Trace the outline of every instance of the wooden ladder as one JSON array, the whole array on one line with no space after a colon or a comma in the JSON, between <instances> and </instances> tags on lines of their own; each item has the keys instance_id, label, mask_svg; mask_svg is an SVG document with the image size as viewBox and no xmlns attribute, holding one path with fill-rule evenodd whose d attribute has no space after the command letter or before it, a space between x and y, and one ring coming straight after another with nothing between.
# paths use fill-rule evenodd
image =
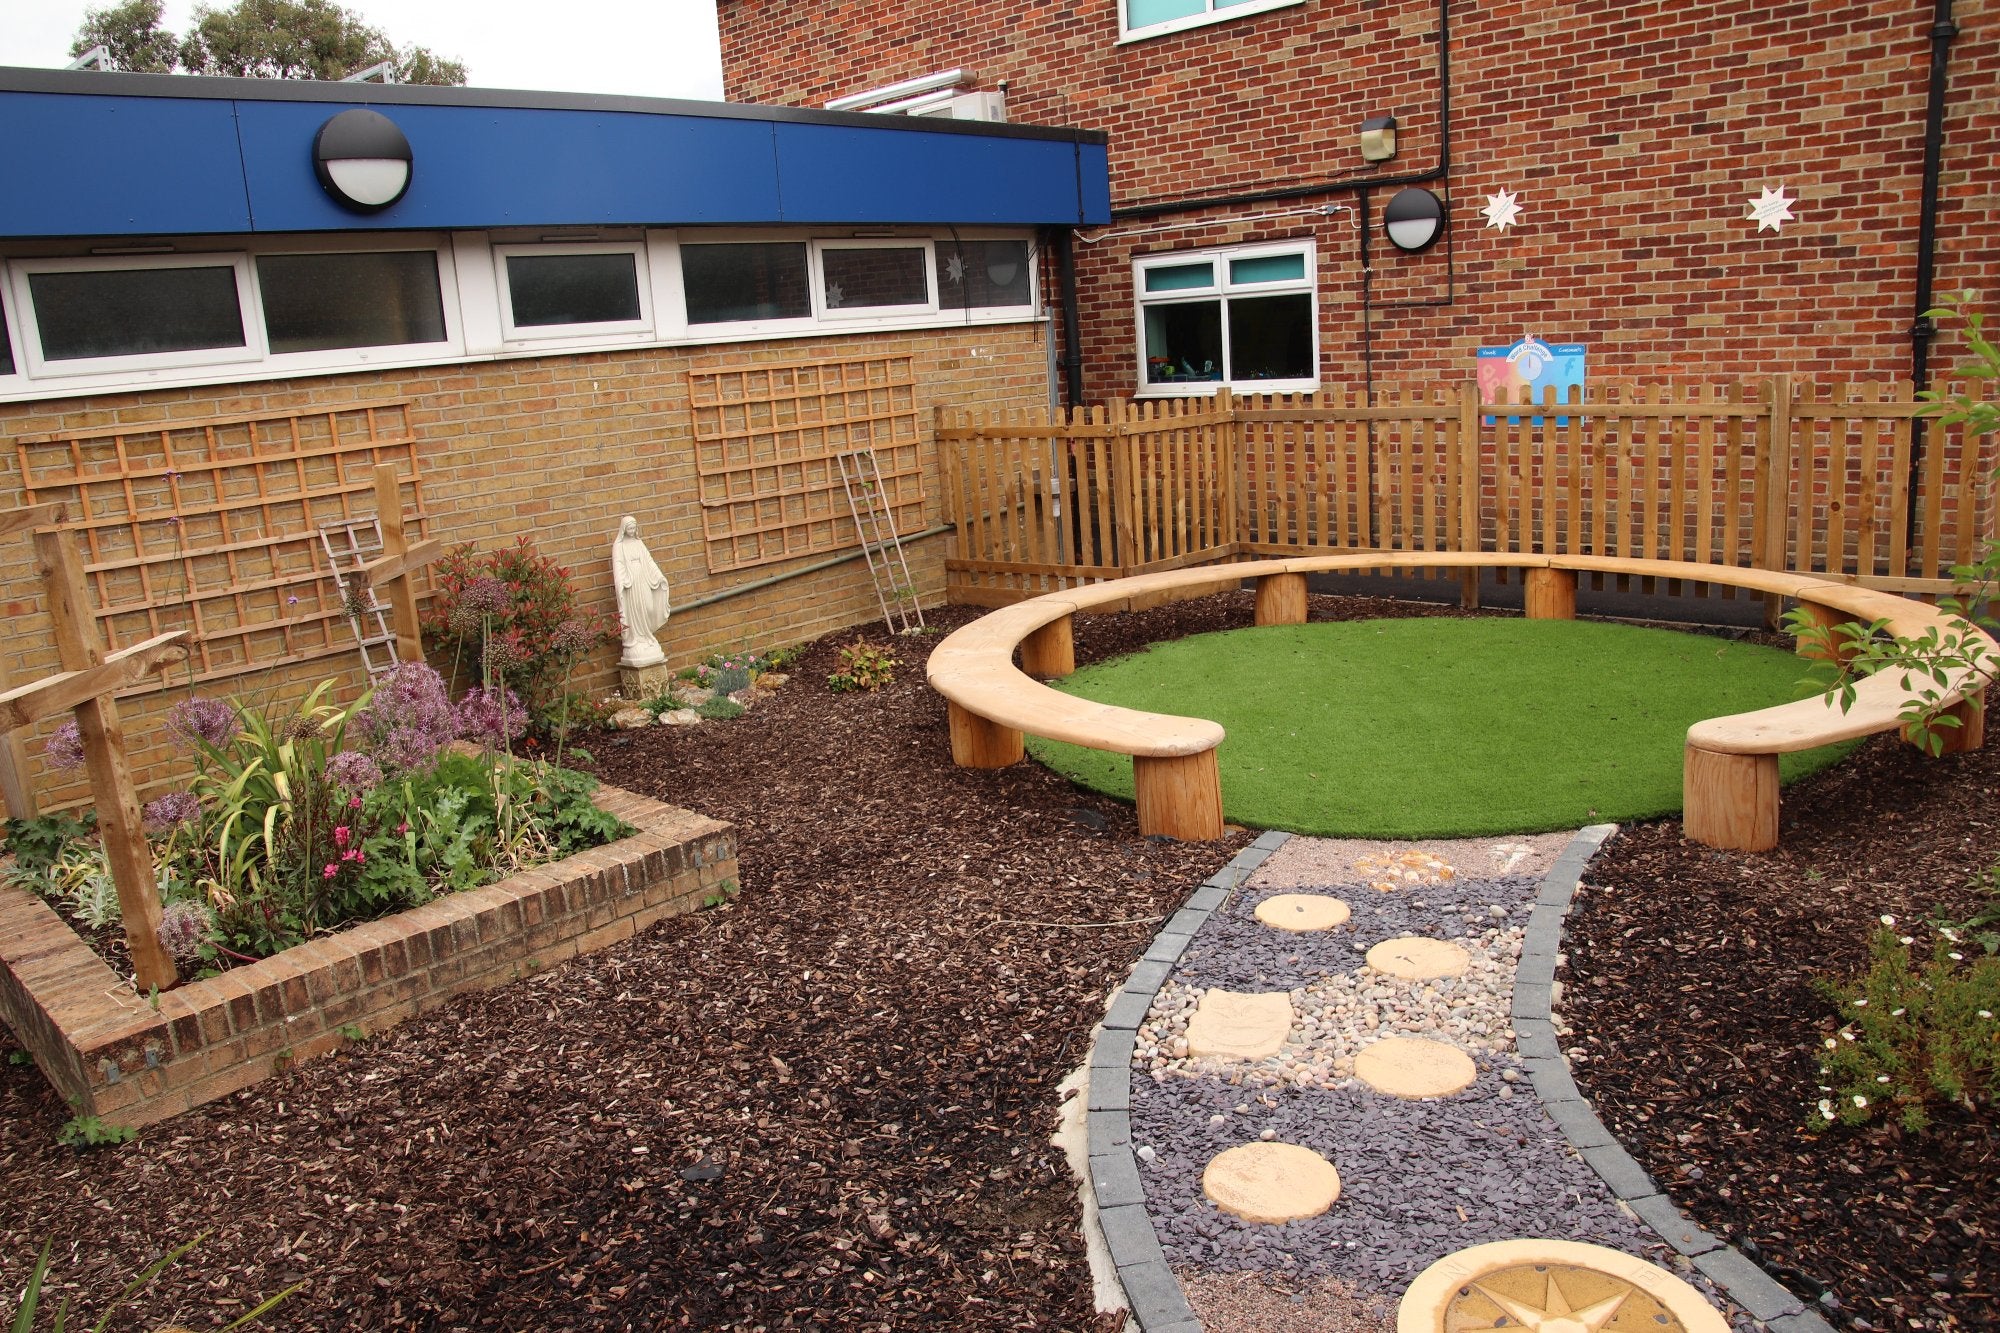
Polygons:
<instances>
[{"instance_id":1,"label":"wooden ladder","mask_svg":"<svg viewBox=\"0 0 2000 1333\"><path fill-rule=\"evenodd\" d=\"M359 647L370 680L387 672L399 663L395 634L388 622L389 606L380 600L362 575L363 566L386 553L380 518L368 518L320 524L318 534L330 569L340 591L341 603ZM383 649L387 655L379 659L370 649ZM365 628L372 619L373 631Z\"/></svg>"},{"instance_id":2,"label":"wooden ladder","mask_svg":"<svg viewBox=\"0 0 2000 1333\"><path fill-rule=\"evenodd\" d=\"M836 461L887 629L892 633L907 634L923 629L924 623L916 588L884 492L877 456L871 447L836 455Z\"/></svg>"}]
</instances>

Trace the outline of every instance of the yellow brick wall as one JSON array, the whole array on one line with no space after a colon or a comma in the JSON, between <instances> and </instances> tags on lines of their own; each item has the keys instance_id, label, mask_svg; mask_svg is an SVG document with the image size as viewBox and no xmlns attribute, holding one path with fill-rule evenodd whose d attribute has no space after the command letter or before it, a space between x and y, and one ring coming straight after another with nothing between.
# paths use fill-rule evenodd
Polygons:
<instances>
[{"instance_id":1,"label":"yellow brick wall","mask_svg":"<svg viewBox=\"0 0 2000 1333\"><path fill-rule=\"evenodd\" d=\"M688 369L894 355L914 357L928 527L944 522L945 510L930 411L935 404L1030 408L1048 402L1046 327L1028 324L797 339L693 348L654 348L546 356L483 363L0 405L0 444L110 425L291 411L338 403L409 399L432 536L487 548L525 537L569 570L590 606L616 617L606 567L620 515L633 514L679 605L819 563L838 551L710 575L702 533L688 399ZM857 560L676 615L658 636L673 665L686 665L717 649L772 647L806 640L880 616L865 562ZM0 540L0 606L9 630L0 658L13 685L31 681L58 669L29 538L21 534ZM214 683L206 692L294 700L314 681L332 674L350 699L362 680L358 652ZM186 691L178 686L128 700L123 707L140 783L158 789L179 780L154 736L158 714ZM943 600L945 537L914 544L910 561L925 606ZM52 780L41 771L40 746L52 723L24 735L38 795L45 805L79 797L81 787ZM0 509L23 503L18 450L0 446ZM615 689L615 646L594 656L578 679L582 688Z\"/></svg>"}]
</instances>

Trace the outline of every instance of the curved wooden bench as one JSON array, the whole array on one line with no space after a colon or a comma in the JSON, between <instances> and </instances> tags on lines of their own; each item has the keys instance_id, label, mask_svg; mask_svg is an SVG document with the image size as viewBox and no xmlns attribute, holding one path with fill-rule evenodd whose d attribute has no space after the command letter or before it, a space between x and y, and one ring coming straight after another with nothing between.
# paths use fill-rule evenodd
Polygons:
<instances>
[{"instance_id":1,"label":"curved wooden bench","mask_svg":"<svg viewBox=\"0 0 2000 1333\"><path fill-rule=\"evenodd\" d=\"M1025 733L1133 756L1135 801L1141 832L1194 840L1220 837L1224 829L1216 751L1226 733L1214 721L1121 708L1064 695L1032 678L1068 676L1074 669L1073 614L1138 609L1256 581L1256 624L1303 623L1307 574L1409 568L1508 568L1522 570L1528 618L1573 618L1579 572L1675 579L1736 587L1795 599L1818 624L1884 621L1899 636L1970 629L1967 623L1922 603L1818 575L1636 558L1460 552L1374 552L1282 558L1197 567L1109 581L1036 597L995 611L949 635L930 656L927 680L948 702L953 758L961 767L1004 767L1023 758ZM1777 845L1778 756L1899 727L1905 692L1897 672L1858 681L1853 705L1845 711L1819 697L1697 723L1689 730L1684 761L1684 825L1687 837L1711 846L1764 851ZM1946 751L1974 749L1984 740L1979 696L1988 678L1966 669L1952 677L1942 694L1960 725L1946 734Z\"/></svg>"}]
</instances>

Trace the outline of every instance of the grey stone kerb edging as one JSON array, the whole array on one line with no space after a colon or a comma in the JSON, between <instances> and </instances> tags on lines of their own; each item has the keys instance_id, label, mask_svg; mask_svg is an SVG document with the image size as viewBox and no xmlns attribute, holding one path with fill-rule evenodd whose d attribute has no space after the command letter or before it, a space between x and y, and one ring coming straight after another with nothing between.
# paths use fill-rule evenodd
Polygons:
<instances>
[{"instance_id":1,"label":"grey stone kerb edging","mask_svg":"<svg viewBox=\"0 0 2000 1333\"><path fill-rule=\"evenodd\" d=\"M1264 833L1191 894L1179 912L1166 922L1109 1008L1092 1048L1086 1121L1089 1177L1099 1210L1099 1224L1128 1301L1132 1318L1144 1333L1200 1333L1201 1326L1168 1264L1145 1206L1139 1173L1131 1142L1130 1107L1131 1070L1137 1030L1190 939L1238 886L1292 835L1273 831Z\"/></svg>"},{"instance_id":2,"label":"grey stone kerb edging","mask_svg":"<svg viewBox=\"0 0 2000 1333\"><path fill-rule=\"evenodd\" d=\"M1737 1304L1776 1333L1833 1333L1832 1327L1739 1251L1687 1219L1605 1127L1575 1084L1552 1023L1553 990L1564 922L1585 868L1617 826L1597 825L1580 830L1541 882L1523 944L1513 992L1512 1019L1520 1060L1548 1114L1616 1196Z\"/></svg>"}]
</instances>

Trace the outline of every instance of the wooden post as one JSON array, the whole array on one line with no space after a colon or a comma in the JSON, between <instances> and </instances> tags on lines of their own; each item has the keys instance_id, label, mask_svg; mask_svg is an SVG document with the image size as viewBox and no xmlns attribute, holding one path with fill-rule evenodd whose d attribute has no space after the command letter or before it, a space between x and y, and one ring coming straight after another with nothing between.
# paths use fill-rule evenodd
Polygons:
<instances>
[{"instance_id":1,"label":"wooden post","mask_svg":"<svg viewBox=\"0 0 2000 1333\"><path fill-rule=\"evenodd\" d=\"M1683 807L1684 836L1693 841L1721 849L1760 852L1774 848L1778 842L1779 794L1778 761L1776 754L1739 754L1710 751L1691 744L1685 748Z\"/></svg>"},{"instance_id":2,"label":"wooden post","mask_svg":"<svg viewBox=\"0 0 2000 1333\"><path fill-rule=\"evenodd\" d=\"M109 694L76 704L75 712L98 816L99 835L114 879L139 991L166 990L178 981L174 963L159 939L161 909L151 852L144 836L139 805L127 762L123 734L115 701ZM81 570L67 536L59 530L45 528L35 532L34 541L47 591L60 659L65 671L80 672L102 664L102 642L83 585Z\"/></svg>"},{"instance_id":3,"label":"wooden post","mask_svg":"<svg viewBox=\"0 0 2000 1333\"><path fill-rule=\"evenodd\" d=\"M1524 581L1525 614L1527 619L1574 619L1576 614L1576 575L1574 571L1554 568L1531 568L1526 571Z\"/></svg>"},{"instance_id":4,"label":"wooden post","mask_svg":"<svg viewBox=\"0 0 2000 1333\"><path fill-rule=\"evenodd\" d=\"M1964 753L1983 747L1985 711L1983 705L1984 690L1965 698L1943 711L1941 716L1957 719L1958 725L1937 728L1935 733L1942 744L1940 754ZM1912 729L1905 727L1900 732L1902 740L1915 744Z\"/></svg>"},{"instance_id":5,"label":"wooden post","mask_svg":"<svg viewBox=\"0 0 2000 1333\"><path fill-rule=\"evenodd\" d=\"M1837 627L1854 622L1855 618L1847 613L1823 604L1801 599L1797 608L1804 618L1828 631L1829 639L1825 646L1817 645L1802 633L1795 641L1795 654L1810 660L1849 660L1855 655L1858 646L1839 635Z\"/></svg>"},{"instance_id":6,"label":"wooden post","mask_svg":"<svg viewBox=\"0 0 2000 1333\"><path fill-rule=\"evenodd\" d=\"M1072 617L1066 615L1029 633L1021 642L1022 669L1025 674L1042 679L1056 679L1072 674L1076 670L1075 661Z\"/></svg>"},{"instance_id":7,"label":"wooden post","mask_svg":"<svg viewBox=\"0 0 2000 1333\"><path fill-rule=\"evenodd\" d=\"M1242 493L1241 476L1243 462L1241 417L1235 405L1232 390L1226 385L1218 390L1215 402L1218 415L1216 450L1219 475L1215 480L1220 490L1219 508L1221 528L1218 534L1219 543L1228 546L1232 556L1244 530L1238 510L1239 497Z\"/></svg>"},{"instance_id":8,"label":"wooden post","mask_svg":"<svg viewBox=\"0 0 2000 1333\"><path fill-rule=\"evenodd\" d=\"M1305 575L1296 572L1261 575L1256 581L1255 625L1301 624L1307 621L1307 581Z\"/></svg>"},{"instance_id":9,"label":"wooden post","mask_svg":"<svg viewBox=\"0 0 2000 1333\"><path fill-rule=\"evenodd\" d=\"M373 473L378 515L384 538L384 560L408 554L409 550L401 504L399 472L393 464L377 464ZM422 662L424 658L414 589L405 572L385 581L391 609L397 659L404 662Z\"/></svg>"},{"instance_id":10,"label":"wooden post","mask_svg":"<svg viewBox=\"0 0 2000 1333\"><path fill-rule=\"evenodd\" d=\"M1470 552L1484 549L1480 534L1481 475L1480 468L1480 392L1476 378L1461 386L1459 412L1459 483L1460 528L1459 549ZM1480 604L1480 569L1471 567L1461 572L1461 604L1464 609L1477 609Z\"/></svg>"},{"instance_id":11,"label":"wooden post","mask_svg":"<svg viewBox=\"0 0 2000 1333\"><path fill-rule=\"evenodd\" d=\"M952 701L948 701L948 718L953 760L957 766L987 769L1006 767L1021 760L1025 753L1023 733L988 720Z\"/></svg>"},{"instance_id":12,"label":"wooden post","mask_svg":"<svg viewBox=\"0 0 2000 1333\"><path fill-rule=\"evenodd\" d=\"M29 769L25 748L18 734L10 731L0 741L0 797L4 802L7 817L15 819L34 818L39 812L28 776ZM65 517L64 505L45 504L0 512L0 536L57 524ZM0 694L9 690L12 684L4 659L0 656Z\"/></svg>"},{"instance_id":13,"label":"wooden post","mask_svg":"<svg viewBox=\"0 0 2000 1333\"><path fill-rule=\"evenodd\" d=\"M1783 570L1788 567L1786 548L1790 502L1793 442L1792 395L1789 377L1782 374L1772 376L1767 404L1768 446L1758 460L1755 497L1764 509L1758 517L1757 564L1766 569ZM1766 629L1777 629L1781 623L1783 599L1775 593L1764 595L1764 619ZM1809 506L1812 498L1801 490L1800 506Z\"/></svg>"},{"instance_id":14,"label":"wooden post","mask_svg":"<svg viewBox=\"0 0 2000 1333\"><path fill-rule=\"evenodd\" d=\"M1206 841L1222 837L1224 829L1217 751L1211 749L1187 756L1133 756L1135 796L1140 834L1190 841Z\"/></svg>"}]
</instances>

